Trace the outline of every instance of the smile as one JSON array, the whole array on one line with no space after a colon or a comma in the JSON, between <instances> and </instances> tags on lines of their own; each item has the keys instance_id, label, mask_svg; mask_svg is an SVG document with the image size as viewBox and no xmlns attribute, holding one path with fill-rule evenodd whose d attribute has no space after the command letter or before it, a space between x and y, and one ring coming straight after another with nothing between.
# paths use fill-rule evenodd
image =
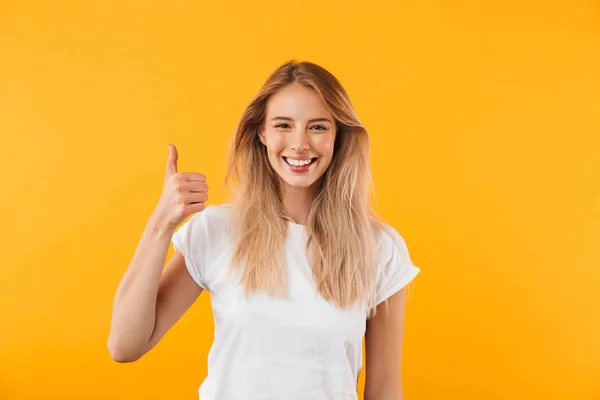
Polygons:
<instances>
[{"instance_id":1,"label":"smile","mask_svg":"<svg viewBox=\"0 0 600 400\"><path fill-rule=\"evenodd\" d=\"M289 169L293 172L305 172L309 171L312 167L317 162L318 158L313 158L302 160L293 159L289 159L285 157L282 157L286 164Z\"/></svg>"}]
</instances>

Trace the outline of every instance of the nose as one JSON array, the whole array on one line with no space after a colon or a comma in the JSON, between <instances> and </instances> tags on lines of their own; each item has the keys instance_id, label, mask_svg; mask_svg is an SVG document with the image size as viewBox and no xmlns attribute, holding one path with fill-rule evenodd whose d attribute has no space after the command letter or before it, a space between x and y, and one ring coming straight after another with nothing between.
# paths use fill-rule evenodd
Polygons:
<instances>
[{"instance_id":1,"label":"nose","mask_svg":"<svg viewBox=\"0 0 600 400\"><path fill-rule=\"evenodd\" d=\"M291 138L292 142L291 149L295 151L306 151L310 149L309 138L307 133L301 130L299 130L295 132Z\"/></svg>"}]
</instances>

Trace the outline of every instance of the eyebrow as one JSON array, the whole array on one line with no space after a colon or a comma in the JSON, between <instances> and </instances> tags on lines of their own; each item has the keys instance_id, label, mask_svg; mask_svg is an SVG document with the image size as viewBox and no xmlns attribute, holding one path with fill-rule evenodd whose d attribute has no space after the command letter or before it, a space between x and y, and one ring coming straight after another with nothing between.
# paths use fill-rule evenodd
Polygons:
<instances>
[{"instance_id":1,"label":"eyebrow","mask_svg":"<svg viewBox=\"0 0 600 400\"><path fill-rule=\"evenodd\" d=\"M316 122L326 121L327 122L332 123L332 122L329 118L321 117L320 118L316 118L308 120L309 123ZM276 120L293 121L293 119L289 117L278 116L273 118L272 117L272 121Z\"/></svg>"}]
</instances>

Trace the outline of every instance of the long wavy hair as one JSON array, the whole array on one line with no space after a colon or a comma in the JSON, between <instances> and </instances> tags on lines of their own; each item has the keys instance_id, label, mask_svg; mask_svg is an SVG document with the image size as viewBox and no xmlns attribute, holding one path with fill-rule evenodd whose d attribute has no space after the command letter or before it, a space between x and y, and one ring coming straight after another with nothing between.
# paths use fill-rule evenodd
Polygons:
<instances>
[{"instance_id":1,"label":"long wavy hair","mask_svg":"<svg viewBox=\"0 0 600 400\"><path fill-rule=\"evenodd\" d=\"M259 140L259 130L265 122L268 101L271 95L289 84L298 83L310 88L320 95L335 120L337 131L331 163L318 184L317 194L310 208L306 225L308 234L307 255L317 289L323 298L342 308L353 306L366 306L370 314L374 316L377 267L379 263L378 236L386 227L371 207L372 183L369 165L369 134L358 119L348 95L336 77L322 67L310 62L289 61L275 70L244 110L231 143L226 185L234 195L231 201L231 222L233 226L235 248L232 260L232 268L242 268L241 281L247 294L260 288L271 295L285 296L287 292L283 250L290 219L285 213L281 198L281 179L270 164L266 148Z\"/></svg>"}]
</instances>

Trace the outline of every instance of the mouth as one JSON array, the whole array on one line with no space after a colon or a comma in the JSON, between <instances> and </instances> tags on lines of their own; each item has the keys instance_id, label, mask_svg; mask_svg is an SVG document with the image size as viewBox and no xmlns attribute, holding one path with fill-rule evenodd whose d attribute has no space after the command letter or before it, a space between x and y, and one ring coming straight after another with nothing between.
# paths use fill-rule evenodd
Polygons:
<instances>
[{"instance_id":1,"label":"mouth","mask_svg":"<svg viewBox=\"0 0 600 400\"><path fill-rule=\"evenodd\" d=\"M317 157L309 158L311 159L299 160L296 159L292 160L286 157L282 157L287 167L293 172L299 173L308 171L317 163L318 159Z\"/></svg>"}]
</instances>

